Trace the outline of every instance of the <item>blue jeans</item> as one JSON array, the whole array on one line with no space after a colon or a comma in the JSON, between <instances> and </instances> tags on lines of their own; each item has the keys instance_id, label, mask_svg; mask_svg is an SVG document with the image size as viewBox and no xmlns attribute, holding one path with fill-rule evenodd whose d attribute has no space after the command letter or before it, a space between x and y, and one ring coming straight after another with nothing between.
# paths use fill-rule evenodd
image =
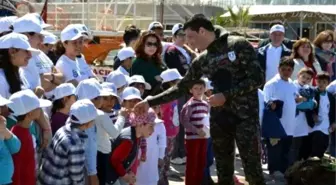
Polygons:
<instances>
[{"instance_id":1,"label":"blue jeans","mask_svg":"<svg viewBox=\"0 0 336 185\"><path fill-rule=\"evenodd\" d=\"M214 156L212 146L212 139L210 138L208 139L207 154L207 164L205 169L205 173L204 177L211 177L210 171L210 167L213 165L214 161Z\"/></svg>"}]
</instances>

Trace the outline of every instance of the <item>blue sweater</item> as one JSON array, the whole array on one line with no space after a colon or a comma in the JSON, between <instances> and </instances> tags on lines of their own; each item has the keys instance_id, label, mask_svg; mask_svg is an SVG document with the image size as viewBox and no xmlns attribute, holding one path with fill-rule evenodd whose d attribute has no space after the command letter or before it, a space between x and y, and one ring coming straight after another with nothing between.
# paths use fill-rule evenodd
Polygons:
<instances>
[{"instance_id":1,"label":"blue sweater","mask_svg":"<svg viewBox=\"0 0 336 185\"><path fill-rule=\"evenodd\" d=\"M8 184L12 182L12 178L14 171L14 166L12 158L12 154L14 154L18 152L20 150L21 144L20 140L14 135L13 136L13 137L7 140L0 139L0 172L1 170L0 177L0 185L4 184Z\"/></svg>"}]
</instances>

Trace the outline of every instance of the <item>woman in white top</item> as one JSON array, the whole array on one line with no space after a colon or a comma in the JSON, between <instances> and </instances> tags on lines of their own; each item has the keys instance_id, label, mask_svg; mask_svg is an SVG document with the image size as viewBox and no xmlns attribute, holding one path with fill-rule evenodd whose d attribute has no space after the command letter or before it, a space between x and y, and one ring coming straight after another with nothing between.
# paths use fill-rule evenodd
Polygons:
<instances>
[{"instance_id":1,"label":"woman in white top","mask_svg":"<svg viewBox=\"0 0 336 185\"><path fill-rule=\"evenodd\" d=\"M292 74L291 78L293 81L297 79L299 71L303 68L306 67L311 68L314 72L313 80L312 81L310 85L316 86L316 75L322 72L322 71L321 67L319 63L316 59L313 50L313 46L311 42L307 39L303 38L299 40L293 45L293 52L291 57L293 57L295 65L294 66L293 74Z\"/></svg>"},{"instance_id":2,"label":"woman in white top","mask_svg":"<svg viewBox=\"0 0 336 185\"><path fill-rule=\"evenodd\" d=\"M56 64L56 68L62 73L63 73L65 82L67 82L71 83L75 86L77 86L79 82L83 80L89 78L84 75L81 74L79 61L77 57L79 55L81 55L81 52L83 44L83 34L81 30L77 28L78 27L72 24L71 24L61 31L61 42L58 42L56 46L57 53L63 53L63 54L58 60Z\"/></svg>"}]
</instances>

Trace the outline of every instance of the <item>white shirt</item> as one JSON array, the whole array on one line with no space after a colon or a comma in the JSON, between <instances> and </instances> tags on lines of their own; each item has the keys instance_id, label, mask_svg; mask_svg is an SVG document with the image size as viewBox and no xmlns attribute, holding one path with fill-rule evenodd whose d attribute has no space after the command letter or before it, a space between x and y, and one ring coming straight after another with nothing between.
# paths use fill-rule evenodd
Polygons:
<instances>
[{"instance_id":1,"label":"white shirt","mask_svg":"<svg viewBox=\"0 0 336 185\"><path fill-rule=\"evenodd\" d=\"M296 117L296 124L293 137L298 137L307 136L309 134L310 128L307 122L306 116L304 112L300 111L299 110L299 114ZM309 88L309 85L306 85L302 86L296 81L294 81L294 83L297 88L298 92L299 92L300 89L305 89Z\"/></svg>"},{"instance_id":2,"label":"white shirt","mask_svg":"<svg viewBox=\"0 0 336 185\"><path fill-rule=\"evenodd\" d=\"M80 72L79 63L77 59L73 60L69 58L65 55L62 55L58 60L55 67L64 75L65 82L68 82L72 80L76 80L78 82L83 81L81 80L88 79L83 76L82 76Z\"/></svg>"},{"instance_id":3,"label":"white shirt","mask_svg":"<svg viewBox=\"0 0 336 185\"><path fill-rule=\"evenodd\" d=\"M327 92L325 95L320 95L319 109L318 116L318 120L322 120L322 122L317 125L315 125L311 131L313 132L316 131L320 131L327 135L329 135L329 131L328 131L330 124L329 116L330 104Z\"/></svg>"},{"instance_id":4,"label":"white shirt","mask_svg":"<svg viewBox=\"0 0 336 185\"><path fill-rule=\"evenodd\" d=\"M276 100L280 100L284 102L282 112L282 116L280 119L282 125L288 136L293 136L295 127L296 102L295 99L297 97L298 93L297 94L297 89L292 80L285 81L280 78L280 75L277 75L274 77L265 84L264 89L264 96L265 102L273 101Z\"/></svg>"},{"instance_id":5,"label":"white shirt","mask_svg":"<svg viewBox=\"0 0 336 185\"><path fill-rule=\"evenodd\" d=\"M258 93L259 107L259 119L260 125L261 125L263 117L264 107L265 107L264 100L264 92L260 89L258 89Z\"/></svg>"},{"instance_id":6,"label":"white shirt","mask_svg":"<svg viewBox=\"0 0 336 185\"><path fill-rule=\"evenodd\" d=\"M4 70L2 69L0 69L0 95L8 100L11 95L10 90L10 88L8 82L5 76ZM22 84L21 88L22 90L25 89L29 89L29 85L27 81L24 77L25 76L20 75L21 80L23 84Z\"/></svg>"},{"instance_id":7,"label":"white shirt","mask_svg":"<svg viewBox=\"0 0 336 185\"><path fill-rule=\"evenodd\" d=\"M42 63L41 60L42 60L40 57L41 53L43 53L44 52L40 51L40 54L32 56L32 57L29 61L27 66L23 67L20 67L19 72L20 70L20 75L24 76L24 77L28 82L29 85L31 89L35 89L37 86L41 86L40 72L39 71L38 64Z\"/></svg>"},{"instance_id":8,"label":"white shirt","mask_svg":"<svg viewBox=\"0 0 336 185\"><path fill-rule=\"evenodd\" d=\"M105 113L104 112L99 110L98 115L94 121L94 123L97 127L97 143L98 151L99 151L105 154L109 154L111 151L111 147L110 138L114 139L118 137L121 131L124 127L125 122L125 118L121 116L119 116L115 124L114 125L111 118L110 120L109 114Z\"/></svg>"},{"instance_id":9,"label":"white shirt","mask_svg":"<svg viewBox=\"0 0 336 185\"><path fill-rule=\"evenodd\" d=\"M80 58L78 56L77 59L79 65L80 73L82 77L82 78L87 79L95 76L92 69L90 67L86 62L85 58L82 54Z\"/></svg>"},{"instance_id":10,"label":"white shirt","mask_svg":"<svg viewBox=\"0 0 336 185\"><path fill-rule=\"evenodd\" d=\"M41 51L39 55L38 56L39 60L36 60L36 64L38 69L39 74L50 73L52 73L52 70L54 66L53 62L50 59L45 53ZM45 96L48 98L49 98L53 95L53 91L49 91L51 92L45 92Z\"/></svg>"},{"instance_id":11,"label":"white shirt","mask_svg":"<svg viewBox=\"0 0 336 185\"><path fill-rule=\"evenodd\" d=\"M122 66L120 65L117 69L116 71L118 71L125 75L126 76L128 76L129 78L130 75L128 71Z\"/></svg>"},{"instance_id":12,"label":"white shirt","mask_svg":"<svg viewBox=\"0 0 336 185\"><path fill-rule=\"evenodd\" d=\"M266 70L265 72L266 82L273 78L277 73L278 75L278 68L280 61L282 51L282 47L281 46L277 47L273 47L271 44L267 49L266 54Z\"/></svg>"},{"instance_id":13,"label":"white shirt","mask_svg":"<svg viewBox=\"0 0 336 185\"><path fill-rule=\"evenodd\" d=\"M327 91L334 95L336 94L336 80L332 81L334 82L331 82L327 88Z\"/></svg>"}]
</instances>

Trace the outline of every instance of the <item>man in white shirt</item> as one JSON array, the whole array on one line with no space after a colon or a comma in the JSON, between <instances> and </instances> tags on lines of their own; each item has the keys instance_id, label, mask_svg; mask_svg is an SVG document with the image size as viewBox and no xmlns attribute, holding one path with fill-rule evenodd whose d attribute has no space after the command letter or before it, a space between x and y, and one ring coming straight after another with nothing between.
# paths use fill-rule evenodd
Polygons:
<instances>
[{"instance_id":1,"label":"man in white shirt","mask_svg":"<svg viewBox=\"0 0 336 185\"><path fill-rule=\"evenodd\" d=\"M285 33L285 29L283 25L277 24L271 27L270 31L270 35L271 43L270 43L265 46L258 49L258 53L257 53L259 61L261 65L265 72L265 82L266 82L272 78L278 73L278 68L281 57L288 56L292 53L291 52L283 43Z\"/></svg>"}]
</instances>

